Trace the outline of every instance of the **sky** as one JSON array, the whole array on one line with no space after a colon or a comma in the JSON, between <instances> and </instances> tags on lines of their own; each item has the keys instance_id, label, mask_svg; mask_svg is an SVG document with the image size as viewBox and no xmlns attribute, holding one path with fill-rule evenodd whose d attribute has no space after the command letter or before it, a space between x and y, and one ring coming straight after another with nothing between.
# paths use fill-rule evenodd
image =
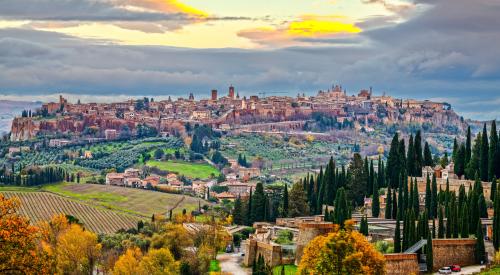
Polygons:
<instances>
[{"instance_id":1,"label":"sky","mask_svg":"<svg viewBox=\"0 0 500 275\"><path fill-rule=\"evenodd\" d=\"M376 94L385 93L404 98L429 99L448 102L465 118L484 119L500 118L500 1L490 0L256 0L251 1L231 0L0 0L0 99L53 101L60 92L74 100L80 98L84 101L108 101L140 96L186 96L193 92L197 98L208 97L211 88L225 93L231 83L241 95L264 93L280 95L313 94L334 84L341 84L350 94L371 86Z\"/></svg>"}]
</instances>

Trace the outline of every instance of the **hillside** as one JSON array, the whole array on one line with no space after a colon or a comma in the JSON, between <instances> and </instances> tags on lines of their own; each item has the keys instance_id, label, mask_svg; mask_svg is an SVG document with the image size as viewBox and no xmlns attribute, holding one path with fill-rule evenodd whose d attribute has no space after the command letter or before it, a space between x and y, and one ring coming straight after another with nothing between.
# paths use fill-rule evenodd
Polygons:
<instances>
[{"instance_id":1,"label":"hillside","mask_svg":"<svg viewBox=\"0 0 500 275\"><path fill-rule=\"evenodd\" d=\"M71 215L79 219L86 228L96 233L113 233L120 229L127 229L137 227L137 222L141 219L136 216L118 213L114 211L95 207L53 194L46 192L27 192L1 191L7 197L18 197L21 201L20 213L29 217L31 221L35 223L39 221L51 219L55 215L60 214Z\"/></svg>"},{"instance_id":2,"label":"hillside","mask_svg":"<svg viewBox=\"0 0 500 275\"><path fill-rule=\"evenodd\" d=\"M188 211L195 210L198 206L198 201L204 204L203 200L194 197L137 189L105 185L65 183L63 184L51 185L44 187L45 190L93 204L115 210L138 215L149 218L153 213L166 213L169 209L175 208L173 212L181 212L183 208Z\"/></svg>"}]
</instances>

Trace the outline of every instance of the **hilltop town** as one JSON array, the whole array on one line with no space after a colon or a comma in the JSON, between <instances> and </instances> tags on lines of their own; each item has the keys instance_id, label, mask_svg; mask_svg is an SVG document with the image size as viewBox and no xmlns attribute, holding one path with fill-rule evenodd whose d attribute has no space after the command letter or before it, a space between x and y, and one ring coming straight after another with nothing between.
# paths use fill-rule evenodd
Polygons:
<instances>
[{"instance_id":1,"label":"hilltop town","mask_svg":"<svg viewBox=\"0 0 500 275\"><path fill-rule=\"evenodd\" d=\"M351 96L341 86L337 85L325 91L320 90L316 96L307 96L299 94L295 97L283 96L275 96L261 97L257 96L241 97L233 86L229 87L227 95L220 97L217 90L211 90L211 98L196 100L192 93L186 98L171 99L159 101L148 98L109 103L71 103L61 95L58 102L45 103L37 111L25 111L21 117L17 117L13 120L10 141L20 141L32 139L41 134L51 136L62 133L71 138L81 137L107 139L115 139L122 135L137 134L139 128L154 131L164 136L181 132L184 124L188 122L210 125L215 129L226 131L234 130L255 132L278 131L307 131L307 122L319 114L335 122L331 126L338 129L346 128L368 132L378 125L427 125L429 131L436 131L460 133L464 131L466 124L453 110L450 104L425 100L401 99L385 95L374 95L372 89L362 90Z\"/></svg>"}]
</instances>

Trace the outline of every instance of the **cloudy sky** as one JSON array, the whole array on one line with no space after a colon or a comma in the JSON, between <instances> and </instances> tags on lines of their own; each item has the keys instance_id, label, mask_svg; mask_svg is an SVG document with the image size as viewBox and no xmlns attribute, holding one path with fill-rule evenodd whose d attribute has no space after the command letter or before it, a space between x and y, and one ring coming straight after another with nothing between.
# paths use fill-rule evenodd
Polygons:
<instances>
[{"instance_id":1,"label":"cloudy sky","mask_svg":"<svg viewBox=\"0 0 500 275\"><path fill-rule=\"evenodd\" d=\"M146 95L150 96L185 95L192 91L197 97L206 97L213 87L225 92L232 83L243 96L263 92L295 95L298 91L310 94L339 82L352 93L372 85L376 94L385 92L399 97L426 98L449 102L465 117L487 119L500 118L500 2L495 0L254 0L17 0L0 0L0 99L49 100L59 93L65 93L71 98L82 98L86 100L107 100Z\"/></svg>"}]
</instances>

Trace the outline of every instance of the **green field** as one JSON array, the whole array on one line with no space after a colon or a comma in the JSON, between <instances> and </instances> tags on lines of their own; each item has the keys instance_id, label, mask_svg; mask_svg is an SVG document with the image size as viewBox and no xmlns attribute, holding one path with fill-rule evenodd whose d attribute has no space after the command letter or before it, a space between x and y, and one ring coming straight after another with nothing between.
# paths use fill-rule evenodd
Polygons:
<instances>
[{"instance_id":1,"label":"green field","mask_svg":"<svg viewBox=\"0 0 500 275\"><path fill-rule=\"evenodd\" d=\"M59 184L54 184L37 187L9 187L11 186L0 187L0 192L7 191L15 191L20 192L33 191L44 191L54 193L69 198L78 200L88 204L122 212L138 215L145 217L151 217L152 214L162 214L175 207L173 213L180 213L184 209L188 211L197 209L199 200L203 206L204 201L200 199L188 196L158 192L154 191L105 185L91 184L61 183Z\"/></svg>"},{"instance_id":2,"label":"green field","mask_svg":"<svg viewBox=\"0 0 500 275\"><path fill-rule=\"evenodd\" d=\"M297 266L293 265L285 265L285 275L295 275L297 271ZM282 267L283 266L277 266L273 268L273 275L281 275Z\"/></svg>"},{"instance_id":3,"label":"green field","mask_svg":"<svg viewBox=\"0 0 500 275\"><path fill-rule=\"evenodd\" d=\"M210 263L209 272L220 272L221 270L219 263L219 261L215 260L211 260Z\"/></svg>"},{"instance_id":4,"label":"green field","mask_svg":"<svg viewBox=\"0 0 500 275\"><path fill-rule=\"evenodd\" d=\"M161 170L177 173L186 177L194 179L207 179L212 177L212 175L218 176L220 173L216 168L208 164L204 163L195 163L175 161L161 161L151 160L146 163L147 166L155 167Z\"/></svg>"},{"instance_id":5,"label":"green field","mask_svg":"<svg viewBox=\"0 0 500 275\"><path fill-rule=\"evenodd\" d=\"M61 214L74 216L88 229L97 233L113 233L120 229L124 229L135 228L141 217L126 214L96 206L47 192L25 192L24 190L18 191L6 191L7 188L1 188L0 193L7 197L17 197L20 201L19 214L29 217L31 222L35 223L49 220L56 215ZM32 191L34 189L25 189Z\"/></svg>"},{"instance_id":6,"label":"green field","mask_svg":"<svg viewBox=\"0 0 500 275\"><path fill-rule=\"evenodd\" d=\"M482 275L495 275L500 274L500 267L495 267L487 271L479 273Z\"/></svg>"}]
</instances>

